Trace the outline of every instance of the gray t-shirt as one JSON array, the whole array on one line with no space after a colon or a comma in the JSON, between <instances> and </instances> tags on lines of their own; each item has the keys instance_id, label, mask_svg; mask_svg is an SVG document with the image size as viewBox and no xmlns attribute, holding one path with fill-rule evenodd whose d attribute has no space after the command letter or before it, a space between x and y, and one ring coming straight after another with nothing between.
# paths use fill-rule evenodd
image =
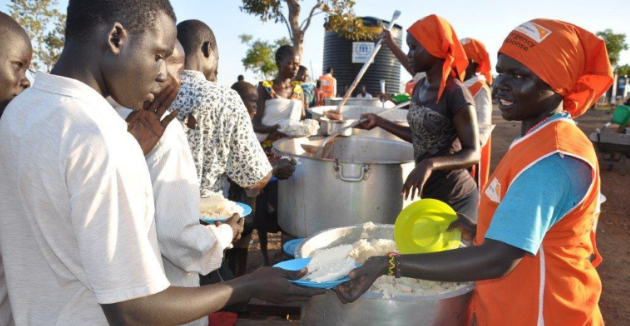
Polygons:
<instances>
[{"instance_id":1,"label":"gray t-shirt","mask_svg":"<svg viewBox=\"0 0 630 326\"><path fill-rule=\"evenodd\" d=\"M436 104L434 100L427 102L420 101L417 96L418 91L426 82L425 78L416 85L413 99L407 117L412 133L412 141L414 149L414 157L417 163L428 158L449 155L461 150L461 146L453 120L454 116L468 105L474 105L474 101L471 95L461 82L450 77L447 82L440 101ZM476 189L476 185L469 172L463 168L455 170L449 170L433 171L425 185L421 197L438 199L450 204L456 203Z\"/></svg>"}]
</instances>

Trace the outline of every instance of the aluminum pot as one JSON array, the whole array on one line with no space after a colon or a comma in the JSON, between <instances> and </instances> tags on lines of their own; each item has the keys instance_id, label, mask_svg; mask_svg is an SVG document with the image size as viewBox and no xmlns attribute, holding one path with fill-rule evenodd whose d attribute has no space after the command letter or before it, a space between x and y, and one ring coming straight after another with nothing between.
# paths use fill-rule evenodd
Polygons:
<instances>
[{"instance_id":1,"label":"aluminum pot","mask_svg":"<svg viewBox=\"0 0 630 326\"><path fill-rule=\"evenodd\" d=\"M337 132L342 129L350 125L356 121L355 119L346 119L342 121L330 120L324 117L320 119L320 130L323 134L327 136ZM341 133L340 136L350 136L354 133L352 128L348 128Z\"/></svg>"},{"instance_id":2,"label":"aluminum pot","mask_svg":"<svg viewBox=\"0 0 630 326\"><path fill-rule=\"evenodd\" d=\"M366 99L359 98L355 98L351 97L352 98L348 98L345 105L354 106L363 106L382 107L383 105L380 99L376 98ZM342 96L337 98L329 98L325 99L325 104L328 106L336 106L342 101Z\"/></svg>"},{"instance_id":3,"label":"aluminum pot","mask_svg":"<svg viewBox=\"0 0 630 326\"><path fill-rule=\"evenodd\" d=\"M308 326L322 325L329 326L355 325L370 326L380 326L384 325L393 326L465 326L467 319L467 313L472 297L474 285L471 283L454 291L442 294L421 297L403 296L394 296L388 300L382 299L382 294L373 292L367 292L358 300L352 304L343 305L334 293L317 296L302 307L301 320L301 325ZM372 228L365 228L361 225L325 230L308 238L296 248L296 258L309 257L315 250L332 247L343 244L351 244L363 238L374 239L393 239L393 225L377 225Z\"/></svg>"},{"instance_id":4,"label":"aluminum pot","mask_svg":"<svg viewBox=\"0 0 630 326\"><path fill-rule=\"evenodd\" d=\"M362 116L360 115L369 113L382 114L384 118L402 126L410 126L406 120L407 110L403 109L397 109L384 112L390 108L388 108L369 106L344 106L342 109L342 113L346 119L358 119ZM370 130L366 130L353 128L350 133L355 136L403 141L403 140L381 128L379 127ZM336 106L322 106L320 107L309 108L309 111L312 115L313 119L320 119L321 126L319 133L321 135L327 135L326 130L323 126L325 118L322 118L325 111L334 110ZM387 106L391 108L391 104Z\"/></svg>"},{"instance_id":5,"label":"aluminum pot","mask_svg":"<svg viewBox=\"0 0 630 326\"><path fill-rule=\"evenodd\" d=\"M330 228L346 226L371 221L378 223L393 223L403 206L403 199L400 193L405 179L414 168L412 144L390 140L356 137L337 138L333 144L329 158L320 158L303 150L300 143L308 143L308 139L300 138L295 139L285 138L274 143L274 150L280 154L300 160L292 177L287 180L279 182L278 207L278 221L283 230L296 237L307 237L319 231Z\"/></svg>"}]
</instances>

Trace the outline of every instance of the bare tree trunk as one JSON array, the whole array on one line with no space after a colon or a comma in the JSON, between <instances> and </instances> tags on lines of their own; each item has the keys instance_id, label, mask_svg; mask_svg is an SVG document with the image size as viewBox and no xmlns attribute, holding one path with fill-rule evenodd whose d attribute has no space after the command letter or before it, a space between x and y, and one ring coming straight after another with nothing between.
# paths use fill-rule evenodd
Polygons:
<instances>
[{"instance_id":1,"label":"bare tree trunk","mask_svg":"<svg viewBox=\"0 0 630 326\"><path fill-rule=\"evenodd\" d=\"M288 18L289 23L292 33L292 37L291 39L293 46L298 52L301 60L303 56L303 51L304 31L300 27L299 17L301 9L299 2L299 0L286 0L288 8L289 13Z\"/></svg>"}]
</instances>

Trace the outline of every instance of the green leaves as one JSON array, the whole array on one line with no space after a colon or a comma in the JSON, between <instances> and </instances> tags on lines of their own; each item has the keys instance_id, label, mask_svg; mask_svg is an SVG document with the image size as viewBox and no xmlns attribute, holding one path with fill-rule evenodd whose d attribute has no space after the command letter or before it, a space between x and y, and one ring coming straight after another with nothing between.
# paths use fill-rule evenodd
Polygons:
<instances>
[{"instance_id":1,"label":"green leaves","mask_svg":"<svg viewBox=\"0 0 630 326\"><path fill-rule=\"evenodd\" d=\"M245 56L242 60L243 65L247 71L249 70L255 73L262 79L268 79L272 78L277 69L275 62L275 52L279 46L292 44L287 38L282 38L273 42L258 39L253 41L253 36L245 34L239 35L239 37L243 43L249 46Z\"/></svg>"},{"instance_id":2,"label":"green leaves","mask_svg":"<svg viewBox=\"0 0 630 326\"><path fill-rule=\"evenodd\" d=\"M297 49L301 57L305 33L311 25L311 18L320 14L326 14L326 22L324 26L326 30L338 32L343 37L356 40L373 39L375 35L364 27L361 20L355 17L353 9L356 3L356 0L324 0L308 1L314 5L307 10L307 16L300 22L301 5L306 2L302 0L242 0L241 12L242 11L260 18L262 22L272 21L276 23L284 23L287 27L288 32L293 47Z\"/></svg>"},{"instance_id":3,"label":"green leaves","mask_svg":"<svg viewBox=\"0 0 630 326\"><path fill-rule=\"evenodd\" d=\"M616 34L610 29L606 29L606 30L598 32L595 34L605 41L609 57L610 62L613 67L614 68L618 66L620 58L620 53L625 50L628 50L628 44L624 41L626 41L626 34Z\"/></svg>"},{"instance_id":4,"label":"green leaves","mask_svg":"<svg viewBox=\"0 0 630 326\"><path fill-rule=\"evenodd\" d=\"M64 45L65 40L64 36L66 15L53 8L57 5L57 0L11 0L11 4L8 6L10 15L14 19L24 28L31 39L33 45L34 55L31 69L50 71L59 58Z\"/></svg>"}]
</instances>

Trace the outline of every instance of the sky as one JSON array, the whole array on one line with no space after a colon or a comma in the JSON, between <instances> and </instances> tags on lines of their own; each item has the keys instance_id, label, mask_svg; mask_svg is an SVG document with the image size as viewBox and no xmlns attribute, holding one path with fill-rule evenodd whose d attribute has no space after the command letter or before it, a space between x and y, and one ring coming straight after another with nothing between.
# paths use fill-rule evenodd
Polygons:
<instances>
[{"instance_id":1,"label":"sky","mask_svg":"<svg viewBox=\"0 0 630 326\"><path fill-rule=\"evenodd\" d=\"M372 16L386 20L390 19L394 11L398 9L402 13L397 23L406 29L417 20L429 14L436 14L448 20L454 28L459 38L469 37L478 39L485 44L494 64L497 52L504 39L512 29L522 23L534 18L549 18L562 20L573 23L594 33L610 27L615 33L625 33L630 45L630 0L608 0L604 1L582 0L527 0L523 1L453 0L420 1L416 0L356 0L355 13L359 16ZM255 38L272 41L284 37L289 37L285 24L269 22L263 23L257 18L240 11L241 0L171 0L179 21L190 19L199 19L209 25L214 31L219 47L219 83L231 86L239 74L243 74L248 81L253 82L258 78L251 72L245 71L241 61L248 47L241 43L238 35L249 34ZM316 77L322 72L324 33L324 14L313 17L311 26L306 32L302 64L314 70L311 74ZM302 20L316 1L316 0L302 0ZM630 64L630 49L621 54L620 64ZM409 74L401 68L401 82L410 79ZM9 0L0 0L0 10L6 11ZM59 0L59 9L65 11L67 0ZM407 46L403 44L403 50L407 51Z\"/></svg>"}]
</instances>

